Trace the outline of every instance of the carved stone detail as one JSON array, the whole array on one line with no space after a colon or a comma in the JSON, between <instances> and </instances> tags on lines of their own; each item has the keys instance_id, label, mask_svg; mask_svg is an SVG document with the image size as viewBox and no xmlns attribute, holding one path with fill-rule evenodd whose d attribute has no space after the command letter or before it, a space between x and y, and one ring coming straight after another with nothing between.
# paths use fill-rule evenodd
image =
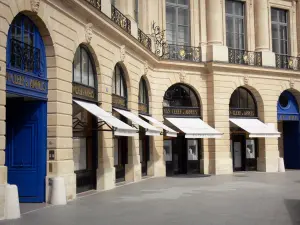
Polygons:
<instances>
[{"instance_id":1,"label":"carved stone detail","mask_svg":"<svg viewBox=\"0 0 300 225\"><path fill-rule=\"evenodd\" d=\"M244 78L244 84L247 85L249 84L249 79L250 79L248 75L245 75Z\"/></svg>"},{"instance_id":2,"label":"carved stone detail","mask_svg":"<svg viewBox=\"0 0 300 225\"><path fill-rule=\"evenodd\" d=\"M93 25L92 23L88 23L85 28L85 34L86 42L89 43L91 42L93 35Z\"/></svg>"},{"instance_id":3,"label":"carved stone detail","mask_svg":"<svg viewBox=\"0 0 300 225\"><path fill-rule=\"evenodd\" d=\"M126 52L125 45L122 45L120 48L120 60L123 62L125 60Z\"/></svg>"},{"instance_id":4,"label":"carved stone detail","mask_svg":"<svg viewBox=\"0 0 300 225\"><path fill-rule=\"evenodd\" d=\"M181 70L179 74L179 76L180 82L185 83L186 81L186 75L185 71Z\"/></svg>"},{"instance_id":5,"label":"carved stone detail","mask_svg":"<svg viewBox=\"0 0 300 225\"><path fill-rule=\"evenodd\" d=\"M295 85L295 81L292 77L289 82L289 84L290 88L294 88Z\"/></svg>"},{"instance_id":6,"label":"carved stone detail","mask_svg":"<svg viewBox=\"0 0 300 225\"><path fill-rule=\"evenodd\" d=\"M36 13L38 12L40 4L40 0L30 0L31 6L31 10Z\"/></svg>"},{"instance_id":7,"label":"carved stone detail","mask_svg":"<svg viewBox=\"0 0 300 225\"><path fill-rule=\"evenodd\" d=\"M148 63L146 60L144 63L144 75L147 75L148 73Z\"/></svg>"}]
</instances>

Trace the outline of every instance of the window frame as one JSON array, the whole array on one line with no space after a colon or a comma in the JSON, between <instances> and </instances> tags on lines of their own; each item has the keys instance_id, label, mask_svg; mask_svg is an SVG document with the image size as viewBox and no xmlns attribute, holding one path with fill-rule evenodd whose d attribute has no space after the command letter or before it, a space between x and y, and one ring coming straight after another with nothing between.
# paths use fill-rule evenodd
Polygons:
<instances>
[{"instance_id":1,"label":"window frame","mask_svg":"<svg viewBox=\"0 0 300 225\"><path fill-rule=\"evenodd\" d=\"M114 85L114 88L111 89L115 91L111 93L122 98L126 99L126 103L127 101L127 88L125 76L122 66L118 64L116 64L113 74L114 78L111 80L115 82L111 85ZM119 90L120 95L118 94L117 93L117 76L117 72L116 68L118 68L120 72L119 74L120 78L120 83ZM123 85L124 96L121 95L122 87L122 83Z\"/></svg>"},{"instance_id":2,"label":"window frame","mask_svg":"<svg viewBox=\"0 0 300 225\"><path fill-rule=\"evenodd\" d=\"M229 108L232 109L247 109L254 110L256 114L258 113L257 108L257 103L255 98L253 94L246 88L242 87L238 87L238 88L234 90L234 91L231 95L229 104ZM247 107L241 107L241 90L246 91L247 95ZM233 96L236 92L237 94L237 102L238 106L237 107L233 107L232 108L231 103L233 100ZM249 105L249 96L252 99L254 104L254 108L250 108Z\"/></svg>"},{"instance_id":3,"label":"window frame","mask_svg":"<svg viewBox=\"0 0 300 225\"><path fill-rule=\"evenodd\" d=\"M178 2L176 3L171 3L166 0L165 5L166 3L166 9L165 14L166 12L166 17L167 19L167 8L170 7L175 8L175 23L168 23L166 19L166 27L167 27L168 24L175 25L176 27L175 32L176 38L170 42L168 39L166 40L168 44L172 45L189 46L191 45L191 20L190 5L191 5L189 0L187 5L180 4L179 5L178 0L175 0ZM179 35L178 28L179 26L183 26L188 28L188 39L187 37L188 42L186 43L179 43L178 40ZM178 21L179 15L178 11L179 9L183 9L187 10L188 25L179 25ZM166 28L166 34L168 33L168 30ZM167 39L167 36L166 37Z\"/></svg>"},{"instance_id":4,"label":"window frame","mask_svg":"<svg viewBox=\"0 0 300 225\"><path fill-rule=\"evenodd\" d=\"M139 105L143 105L146 106L147 112L145 113L149 113L149 105L148 88L146 82L146 80L142 77L139 84L139 92L138 101ZM142 97L141 95L142 93Z\"/></svg>"},{"instance_id":5,"label":"window frame","mask_svg":"<svg viewBox=\"0 0 300 225\"><path fill-rule=\"evenodd\" d=\"M229 48L241 50L246 50L246 45L247 47L246 40L246 19L245 14L246 10L246 6L245 2L233 0L226 0L225 3L225 13L226 33L226 44ZM243 23L243 33L241 33L238 31L236 31L236 20L238 19L242 19ZM228 29L227 17L228 18L232 18L233 20L233 32L229 32ZM236 38L237 36L239 41L239 35L243 35L243 41L244 45L243 47L236 43ZM229 34L233 35L233 47L229 46L228 45L228 41L227 35ZM239 3L242 7L243 16L237 14L236 11L236 5L238 5ZM232 13L228 13L226 10L226 4L232 4L233 6L233 11Z\"/></svg>"},{"instance_id":6,"label":"window frame","mask_svg":"<svg viewBox=\"0 0 300 225\"><path fill-rule=\"evenodd\" d=\"M276 54L285 56L289 56L290 54L290 31L289 20L290 14L289 16L289 11L285 9L275 7L271 7L270 13L271 15L271 31L272 47L272 51ZM282 39L281 36L281 28L284 27L286 28L286 39ZM281 22L280 19L280 12L285 12L286 22ZM277 28L278 33L276 38L274 38L273 29L272 29L274 24ZM282 48L281 41L285 41L286 43L286 53L283 53ZM274 40L278 40L277 47L279 50L279 52L275 52L274 49ZM277 21L274 21L272 18L272 12L275 11L276 11L276 17Z\"/></svg>"},{"instance_id":7,"label":"window frame","mask_svg":"<svg viewBox=\"0 0 300 225\"><path fill-rule=\"evenodd\" d=\"M97 87L97 76L94 61L92 56L90 52L87 47L83 45L79 45L74 55L74 59L72 63L72 82L75 83L91 88L96 89ZM82 71L82 50L86 52L88 61L87 60L88 73L87 71L88 77L88 84L84 84L82 81L83 74ZM80 65L80 83L79 81L75 81L75 63L76 55L77 51L79 51L80 57L79 61ZM90 75L89 77L90 71L90 66L91 64L93 75L94 85L92 86L90 86Z\"/></svg>"}]
</instances>

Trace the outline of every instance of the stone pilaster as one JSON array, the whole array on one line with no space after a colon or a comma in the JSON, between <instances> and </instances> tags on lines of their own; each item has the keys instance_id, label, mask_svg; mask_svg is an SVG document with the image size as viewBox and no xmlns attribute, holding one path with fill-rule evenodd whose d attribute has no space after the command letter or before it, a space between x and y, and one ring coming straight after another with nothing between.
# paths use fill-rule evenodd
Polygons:
<instances>
[{"instance_id":1,"label":"stone pilaster","mask_svg":"<svg viewBox=\"0 0 300 225\"><path fill-rule=\"evenodd\" d=\"M224 16L223 11L224 1L222 0L206 0L206 13L207 19L206 17L207 29L207 40L208 44L207 49L207 61L224 61L224 62L228 61L228 50L227 46L224 46L223 33L225 31L224 24Z\"/></svg>"},{"instance_id":2,"label":"stone pilaster","mask_svg":"<svg viewBox=\"0 0 300 225\"><path fill-rule=\"evenodd\" d=\"M67 200L70 200L76 198L76 177L74 171L73 152L72 145L73 147L72 130L72 59L69 61L61 57L54 57L50 60L48 56L48 67L52 67L51 62L56 62L56 67L48 69L49 88L48 93L48 138L47 142L48 150L46 186L47 200L51 191L51 187L49 184L49 178L60 176L64 178L66 190ZM51 154L53 158L49 158Z\"/></svg>"},{"instance_id":3,"label":"stone pilaster","mask_svg":"<svg viewBox=\"0 0 300 225\"><path fill-rule=\"evenodd\" d=\"M275 67L275 55L271 50L271 46L272 46L270 42L271 38L271 32L269 28L270 19L270 9L268 0L255 0L254 3L254 7L255 35L255 51L260 52L262 52L262 62L263 66L266 66Z\"/></svg>"}]
</instances>

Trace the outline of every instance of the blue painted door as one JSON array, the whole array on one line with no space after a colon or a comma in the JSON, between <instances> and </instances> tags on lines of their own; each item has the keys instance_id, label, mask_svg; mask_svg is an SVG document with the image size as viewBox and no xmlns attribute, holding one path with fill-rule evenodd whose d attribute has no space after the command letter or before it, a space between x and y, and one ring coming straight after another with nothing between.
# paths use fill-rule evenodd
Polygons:
<instances>
[{"instance_id":1,"label":"blue painted door","mask_svg":"<svg viewBox=\"0 0 300 225\"><path fill-rule=\"evenodd\" d=\"M45 202L45 187L46 165L46 102L42 101L28 101L7 99L7 134L6 157L6 164L8 168L8 183L17 185L19 194L20 202Z\"/></svg>"},{"instance_id":2,"label":"blue painted door","mask_svg":"<svg viewBox=\"0 0 300 225\"><path fill-rule=\"evenodd\" d=\"M299 121L285 121L283 122L284 152L284 160L286 169L300 169L300 148L299 150L300 145L300 141L299 136L300 135L299 128Z\"/></svg>"}]
</instances>

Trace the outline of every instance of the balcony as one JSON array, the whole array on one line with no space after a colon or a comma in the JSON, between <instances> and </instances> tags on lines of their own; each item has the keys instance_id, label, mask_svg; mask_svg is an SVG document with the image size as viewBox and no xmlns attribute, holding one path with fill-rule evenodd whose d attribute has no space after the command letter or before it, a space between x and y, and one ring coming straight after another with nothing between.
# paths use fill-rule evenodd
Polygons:
<instances>
[{"instance_id":1,"label":"balcony","mask_svg":"<svg viewBox=\"0 0 300 225\"><path fill-rule=\"evenodd\" d=\"M228 48L228 62L234 64L248 65L255 66L262 66L262 53L260 52L253 52L244 50Z\"/></svg>"},{"instance_id":2,"label":"balcony","mask_svg":"<svg viewBox=\"0 0 300 225\"><path fill-rule=\"evenodd\" d=\"M275 53L276 64L276 68L292 70L300 70L300 57L294 57L286 55L276 54Z\"/></svg>"},{"instance_id":3,"label":"balcony","mask_svg":"<svg viewBox=\"0 0 300 225\"><path fill-rule=\"evenodd\" d=\"M149 50L151 51L151 47L152 43L151 38L146 35L142 30L138 29L138 41Z\"/></svg>"},{"instance_id":4,"label":"balcony","mask_svg":"<svg viewBox=\"0 0 300 225\"><path fill-rule=\"evenodd\" d=\"M158 52L159 52L161 58L166 59L183 61L200 62L201 62L201 54L200 47L187 46L183 45L167 44L163 45L162 44L161 51L157 51Z\"/></svg>"},{"instance_id":5,"label":"balcony","mask_svg":"<svg viewBox=\"0 0 300 225\"><path fill-rule=\"evenodd\" d=\"M124 30L128 33L131 34L131 21L124 15L115 7L112 4L111 7L111 20L115 22L118 25Z\"/></svg>"},{"instance_id":6,"label":"balcony","mask_svg":"<svg viewBox=\"0 0 300 225\"><path fill-rule=\"evenodd\" d=\"M101 0L84 0L87 2L91 5L96 9L101 12Z\"/></svg>"}]
</instances>

